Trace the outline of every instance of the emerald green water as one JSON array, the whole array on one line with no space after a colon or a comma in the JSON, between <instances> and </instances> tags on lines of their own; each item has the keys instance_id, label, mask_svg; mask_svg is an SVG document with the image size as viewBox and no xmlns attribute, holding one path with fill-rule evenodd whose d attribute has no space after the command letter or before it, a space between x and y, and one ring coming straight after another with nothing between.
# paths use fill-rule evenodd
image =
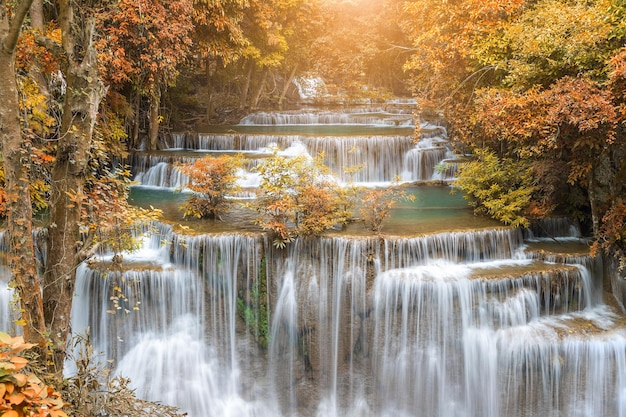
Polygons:
<instances>
[{"instance_id":1,"label":"emerald green water","mask_svg":"<svg viewBox=\"0 0 626 417\"><path fill-rule=\"evenodd\" d=\"M450 186L407 186L404 191L415 196L415 201L401 201L397 203L390 216L384 223L382 233L389 235L410 236L443 231L466 230L501 226L501 224L488 218L475 216L460 193L452 194ZM255 213L241 205L247 201L234 202L232 209L223 215L222 221L202 219L184 219L179 208L189 198L189 194L173 192L169 190L140 187L133 187L130 194L130 203L145 208L152 206L163 211L164 221L176 225L181 225L190 228L190 233L213 233L243 231L260 231L258 227L254 225ZM361 222L357 221L340 230L330 232L350 235L371 235ZM358 206L355 211L358 216Z\"/></svg>"}]
</instances>

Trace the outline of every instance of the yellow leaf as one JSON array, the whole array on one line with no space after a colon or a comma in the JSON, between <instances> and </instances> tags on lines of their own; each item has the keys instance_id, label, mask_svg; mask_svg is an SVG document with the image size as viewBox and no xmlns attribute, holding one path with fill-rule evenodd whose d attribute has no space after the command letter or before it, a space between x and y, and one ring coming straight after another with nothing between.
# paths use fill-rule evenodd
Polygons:
<instances>
[{"instance_id":1,"label":"yellow leaf","mask_svg":"<svg viewBox=\"0 0 626 417\"><path fill-rule=\"evenodd\" d=\"M0 417L19 417L19 414L14 410L9 410L4 412L0 415Z\"/></svg>"},{"instance_id":2,"label":"yellow leaf","mask_svg":"<svg viewBox=\"0 0 626 417\"><path fill-rule=\"evenodd\" d=\"M1 332L0 333L0 343L9 345L10 344L12 343L13 338L10 337L7 333Z\"/></svg>"}]
</instances>

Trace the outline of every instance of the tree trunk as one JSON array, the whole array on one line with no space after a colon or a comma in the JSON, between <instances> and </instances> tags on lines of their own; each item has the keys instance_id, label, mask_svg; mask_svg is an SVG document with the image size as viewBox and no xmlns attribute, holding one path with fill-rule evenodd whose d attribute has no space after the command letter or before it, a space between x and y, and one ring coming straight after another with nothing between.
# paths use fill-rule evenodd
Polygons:
<instances>
[{"instance_id":1,"label":"tree trunk","mask_svg":"<svg viewBox=\"0 0 626 417\"><path fill-rule=\"evenodd\" d=\"M41 34L45 33L44 22L44 16L42 0L33 0L29 10L30 20L30 24L32 28L38 29ZM48 84L46 79L40 68L33 65L30 71L33 78L37 83L40 92L49 100L49 95Z\"/></svg>"},{"instance_id":2,"label":"tree trunk","mask_svg":"<svg viewBox=\"0 0 626 417\"><path fill-rule=\"evenodd\" d=\"M252 78L254 66L254 62L250 61L248 64L247 71L243 87L241 92L240 103L240 108L243 109L247 106L248 96Z\"/></svg>"},{"instance_id":3,"label":"tree trunk","mask_svg":"<svg viewBox=\"0 0 626 417\"><path fill-rule=\"evenodd\" d=\"M14 54L18 34L27 10L30 6L30 1L23 1L15 9L11 26L6 13L6 3L0 0L0 134L7 200L6 204L8 220L9 252L9 264L15 280L17 293L20 299L26 341L38 345L41 354L45 354L46 341L41 288L37 272L32 230L32 208L29 190L30 160L30 141L22 135L19 114L19 105L14 66Z\"/></svg>"},{"instance_id":4,"label":"tree trunk","mask_svg":"<svg viewBox=\"0 0 626 417\"><path fill-rule=\"evenodd\" d=\"M279 109L282 109L284 100L294 78L297 70L298 65L294 65L294 66L290 74L288 79L285 82L280 96L278 102Z\"/></svg>"},{"instance_id":5,"label":"tree trunk","mask_svg":"<svg viewBox=\"0 0 626 417\"><path fill-rule=\"evenodd\" d=\"M70 315L75 284L76 268L82 260L79 255L82 243L80 237L81 201L87 174L89 153L100 102L105 94L105 90L99 78L96 51L93 43L94 21L81 22L82 28L73 22L74 13L71 0L58 0L63 49L66 56L66 71L67 93L63 106L63 114L61 122L61 134L58 142L56 160L52 170L52 179L49 235L47 259L44 277L44 310L46 323L52 343L53 355L53 372L62 372L68 335L70 330Z\"/></svg>"},{"instance_id":6,"label":"tree trunk","mask_svg":"<svg viewBox=\"0 0 626 417\"><path fill-rule=\"evenodd\" d=\"M30 9L30 21L31 27L36 28L43 32L44 28L44 21L43 4L42 0L33 0Z\"/></svg>"},{"instance_id":7,"label":"tree trunk","mask_svg":"<svg viewBox=\"0 0 626 417\"><path fill-rule=\"evenodd\" d=\"M150 96L149 128L149 150L157 150L158 146L159 122L159 113L161 98L161 91L159 86L153 86Z\"/></svg>"},{"instance_id":8,"label":"tree trunk","mask_svg":"<svg viewBox=\"0 0 626 417\"><path fill-rule=\"evenodd\" d=\"M268 70L264 69L262 73L261 80L261 81L253 98L251 108L255 110L258 109L260 100L263 93L265 89L266 83L267 82Z\"/></svg>"},{"instance_id":9,"label":"tree trunk","mask_svg":"<svg viewBox=\"0 0 626 417\"><path fill-rule=\"evenodd\" d=\"M595 186L595 182L594 178L595 174L595 169L592 168L588 175L588 194L590 205L592 223L593 235L594 237L598 237L600 224L600 217L598 213L597 202L597 194Z\"/></svg>"},{"instance_id":10,"label":"tree trunk","mask_svg":"<svg viewBox=\"0 0 626 417\"><path fill-rule=\"evenodd\" d=\"M133 148L138 148L140 144L139 141L140 116L141 96L137 93L134 98L134 114L133 121L132 144Z\"/></svg>"}]
</instances>

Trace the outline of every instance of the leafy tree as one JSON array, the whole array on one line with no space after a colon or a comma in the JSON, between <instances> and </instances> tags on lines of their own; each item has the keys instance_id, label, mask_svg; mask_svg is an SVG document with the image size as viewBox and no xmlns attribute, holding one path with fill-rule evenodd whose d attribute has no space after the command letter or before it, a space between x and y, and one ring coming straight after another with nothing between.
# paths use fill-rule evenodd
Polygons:
<instances>
[{"instance_id":1,"label":"leafy tree","mask_svg":"<svg viewBox=\"0 0 626 417\"><path fill-rule=\"evenodd\" d=\"M231 202L228 198L239 191L237 172L242 166L242 158L227 155L216 157L209 156L197 160L193 164L178 166L179 170L189 177L186 187L195 193L181 208L184 212L184 217L210 218L217 218L229 208Z\"/></svg>"},{"instance_id":2,"label":"leafy tree","mask_svg":"<svg viewBox=\"0 0 626 417\"><path fill-rule=\"evenodd\" d=\"M449 132L461 150L487 149L499 157L499 164L520 163L534 170L533 201L527 214L546 215L558 208L585 215L595 235L600 232L606 212L620 194L623 175L624 146L620 116L624 96L620 84L620 53L626 33L624 29L624 8L621 2L550 0L535 1L503 0L484 2L473 0L458 0L453 2L412 1L406 4L401 25L412 39L415 51L405 67L410 74L421 108L430 108L442 113L451 126ZM495 204L490 210L497 211L508 205L494 194Z\"/></svg>"},{"instance_id":3,"label":"leafy tree","mask_svg":"<svg viewBox=\"0 0 626 417\"><path fill-rule=\"evenodd\" d=\"M49 44L60 58L67 87L63 102L59 136L57 142L55 162L52 168L50 219L46 268L44 275L44 312L46 327L52 343L54 370L62 371L69 326L71 303L75 281L76 266L82 261L81 255L85 249L81 237L82 198L85 194L85 185L89 171L92 141L100 104L106 92L99 75L97 56L94 40L95 32L95 21L90 4L65 0L59 0L58 5L58 19L61 31L61 45Z\"/></svg>"},{"instance_id":4,"label":"leafy tree","mask_svg":"<svg viewBox=\"0 0 626 417\"><path fill-rule=\"evenodd\" d=\"M474 116L476 137L482 139L482 144L507 155L522 157L528 162L549 160L556 164L561 161L565 167L564 177L558 179L562 185L554 185L560 188L567 184L581 187L587 191L593 230L598 231L601 215L598 205L602 202L598 193L600 184L607 181L598 171L607 162L616 139L616 112L609 92L601 90L585 79L564 77L544 91L536 88L521 94L506 91L488 90L479 94L477 110ZM551 189L545 188L543 194L549 193Z\"/></svg>"},{"instance_id":5,"label":"leafy tree","mask_svg":"<svg viewBox=\"0 0 626 417\"><path fill-rule=\"evenodd\" d=\"M137 143L139 120L139 97L147 97L150 103L149 118L149 149L156 149L159 129L160 104L163 90L175 82L180 66L187 57L190 50L193 25L193 5L191 0L157 1L141 1L119 0L108 4L105 10L97 14L98 28L103 35L98 42L99 56L103 80L119 91L126 83L130 85L137 95L134 126L132 140Z\"/></svg>"},{"instance_id":6,"label":"leafy tree","mask_svg":"<svg viewBox=\"0 0 626 417\"><path fill-rule=\"evenodd\" d=\"M321 27L318 31L318 36L313 38L311 46L313 53L311 73L321 76L325 81L330 91L342 95L347 94L348 98L360 98L383 99L392 91L398 94L406 94L406 88L404 84L404 75L401 69L408 55L407 40L398 26L398 17L401 12L401 1L342 2L321 0L320 23Z\"/></svg>"},{"instance_id":7,"label":"leafy tree","mask_svg":"<svg viewBox=\"0 0 626 417\"><path fill-rule=\"evenodd\" d=\"M605 214L599 231L597 236L597 240L592 244L592 256L602 251L611 255L619 261L619 270L623 272L626 268L626 204L622 198L618 198L611 206Z\"/></svg>"},{"instance_id":8,"label":"leafy tree","mask_svg":"<svg viewBox=\"0 0 626 417\"><path fill-rule=\"evenodd\" d=\"M496 219L513 226L529 226L528 214L532 196L536 189L532 184L532 171L528 163L506 159L501 160L493 153L487 150L476 150L477 160L466 162L459 168L459 177L453 186L463 191L464 195L477 214L487 214Z\"/></svg>"},{"instance_id":9,"label":"leafy tree","mask_svg":"<svg viewBox=\"0 0 626 417\"><path fill-rule=\"evenodd\" d=\"M566 76L582 76L596 79L603 73L606 60L612 54L610 46L611 23L605 1L593 1L544 0L530 5L516 19L502 24L500 30L492 31L475 41L473 48L475 56L482 65L493 66L503 74L503 84L522 91L536 85L548 87L557 80Z\"/></svg>"},{"instance_id":10,"label":"leafy tree","mask_svg":"<svg viewBox=\"0 0 626 417\"><path fill-rule=\"evenodd\" d=\"M289 157L281 156L276 152L264 161L256 168L261 177L260 196L252 207L262 216L257 219L257 223L275 234L274 245L281 248L299 236L318 235L338 224L344 224L352 217L352 202L347 199L348 191L340 187L323 164L321 155L314 159L304 155Z\"/></svg>"}]
</instances>

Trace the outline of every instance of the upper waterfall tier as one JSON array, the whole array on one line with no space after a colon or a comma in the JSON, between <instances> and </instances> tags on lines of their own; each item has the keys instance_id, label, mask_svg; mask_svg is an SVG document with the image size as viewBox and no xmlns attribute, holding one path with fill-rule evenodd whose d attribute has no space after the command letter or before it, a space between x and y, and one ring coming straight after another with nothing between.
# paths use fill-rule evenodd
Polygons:
<instances>
[{"instance_id":1,"label":"upper waterfall tier","mask_svg":"<svg viewBox=\"0 0 626 417\"><path fill-rule=\"evenodd\" d=\"M248 161L247 172L241 171L241 183L247 187L255 187L254 175L249 171L258 161L277 149L285 155L305 154L309 156L324 155L324 162L341 182L379 186L398 181L407 182L434 180L453 180L455 173L454 164L447 164L445 168L436 168L444 161L454 158L447 141L447 134L444 126L420 121L418 141L416 135L413 104L388 104L381 107L341 108L332 110L308 109L289 111L257 112L244 117L238 125L205 127L203 132L189 133L172 133L163 139L163 150L158 155L154 153L136 153L133 158L132 167L137 180L144 186L181 188L188 179L178 174L174 162L184 162L211 154L243 153Z\"/></svg>"},{"instance_id":2,"label":"upper waterfall tier","mask_svg":"<svg viewBox=\"0 0 626 417\"><path fill-rule=\"evenodd\" d=\"M398 110L392 113L387 108L383 111L380 109L359 109L350 111L350 109L343 109L340 111L316 110L305 110L278 112L257 112L244 117L240 122L241 125L317 125L321 124L330 125L364 125L387 126L414 126L413 114Z\"/></svg>"},{"instance_id":3,"label":"upper waterfall tier","mask_svg":"<svg viewBox=\"0 0 626 417\"><path fill-rule=\"evenodd\" d=\"M173 135L169 150L156 153L135 153L132 158L132 165L137 179L142 185L162 187L183 187L187 180L173 165L177 163L188 163L207 154L243 153L248 162L248 169L254 166L260 158L265 158L276 148L286 155L297 154L304 154L309 156L324 155L324 162L340 181L347 183L388 183L399 180L408 182L448 178L435 168L445 159L453 156L447 146L447 141L440 133L414 143L412 137L407 135L334 136L216 134L201 134L195 135L181 134Z\"/></svg>"}]
</instances>

